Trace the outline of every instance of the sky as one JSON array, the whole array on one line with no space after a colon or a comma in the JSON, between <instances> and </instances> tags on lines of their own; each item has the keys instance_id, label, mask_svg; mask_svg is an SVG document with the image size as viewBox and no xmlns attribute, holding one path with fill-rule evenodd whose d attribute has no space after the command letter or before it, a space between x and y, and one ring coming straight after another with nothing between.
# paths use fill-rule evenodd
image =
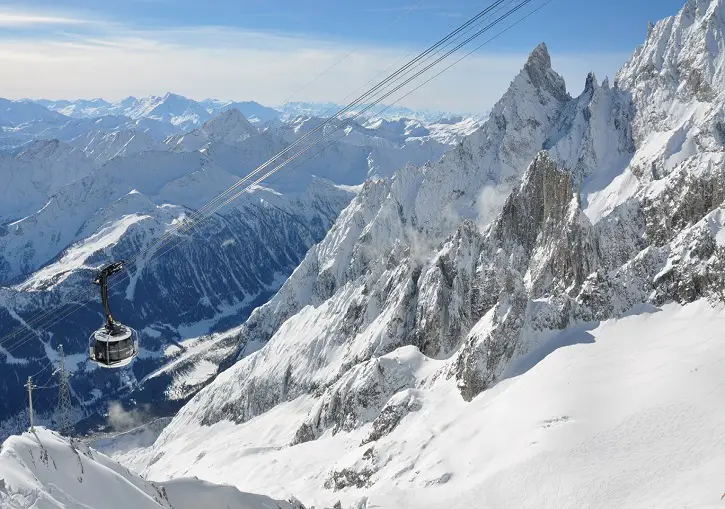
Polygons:
<instances>
[{"instance_id":1,"label":"sky","mask_svg":"<svg viewBox=\"0 0 725 509\"><path fill-rule=\"evenodd\" d=\"M263 104L277 105L290 100L346 103L352 93L370 85L491 4L494 0L372 0L357 3L334 0L103 0L26 0L8 3L0 0L0 97L69 99L101 97L111 100L134 96L161 95L169 91L199 100L209 97L232 100L255 100ZM532 0L500 25L489 30L469 47L481 44L515 21L519 22L436 79L401 100L400 105L464 113L486 111L501 96L534 47L544 40L549 48L555 69L563 75L572 94L581 93L587 72L612 77L646 35L647 23L676 13L686 0ZM487 16L487 22L495 19L522 0L509 0ZM409 90L405 88L385 102L391 102Z\"/></svg>"}]
</instances>

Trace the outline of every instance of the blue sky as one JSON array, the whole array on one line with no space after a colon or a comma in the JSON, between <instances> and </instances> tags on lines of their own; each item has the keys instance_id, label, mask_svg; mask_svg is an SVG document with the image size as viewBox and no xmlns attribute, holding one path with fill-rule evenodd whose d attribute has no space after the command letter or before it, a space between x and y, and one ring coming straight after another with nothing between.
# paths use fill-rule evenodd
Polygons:
<instances>
[{"instance_id":1,"label":"blue sky","mask_svg":"<svg viewBox=\"0 0 725 509\"><path fill-rule=\"evenodd\" d=\"M494 0L370 0L355 3L329 0L300 1L226 0L26 0L15 3L0 2L0 64L13 76L9 82L0 82L0 97L77 97L104 96L112 99L132 95L162 94L169 90L197 98L213 96L239 100L254 99L271 105L287 99L341 101L343 97L413 51L420 50ZM448 73L403 101L410 106L477 112L491 106L521 66L528 52L542 40L548 44L556 69L563 74L573 95L579 92L588 69L611 76L645 36L647 22L677 13L685 0L612 0L597 2L582 0L555 0ZM332 71L293 97L304 84L351 51L355 51ZM545 0L533 0L532 7Z\"/></svg>"}]
</instances>

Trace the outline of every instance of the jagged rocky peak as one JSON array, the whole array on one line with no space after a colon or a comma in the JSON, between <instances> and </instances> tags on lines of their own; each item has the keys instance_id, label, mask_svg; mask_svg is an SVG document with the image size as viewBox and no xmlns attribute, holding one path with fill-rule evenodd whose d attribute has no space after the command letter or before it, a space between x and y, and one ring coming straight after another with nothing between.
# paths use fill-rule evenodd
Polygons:
<instances>
[{"instance_id":1,"label":"jagged rocky peak","mask_svg":"<svg viewBox=\"0 0 725 509\"><path fill-rule=\"evenodd\" d=\"M489 117L480 130L465 139L459 154L453 152L449 153L450 159L459 158L459 167L466 159L473 160L482 174L486 174L492 183L511 189L517 185L523 172L536 154L543 148L549 149L557 139L561 139L568 126L560 126L562 113L571 99L567 92L564 79L552 69L550 56L545 44L540 44L532 52L522 69L512 81L506 92L494 106Z\"/></svg>"},{"instance_id":2,"label":"jagged rocky peak","mask_svg":"<svg viewBox=\"0 0 725 509\"><path fill-rule=\"evenodd\" d=\"M623 88L633 91L648 82L648 88L642 91L650 94L660 89L670 89L671 95L686 98L693 94L701 101L712 101L717 93L722 91L722 84L725 80L725 71L723 61L725 45L725 0L689 0L677 15L661 20L652 28L644 44L638 47L633 56L622 68L617 77L617 81Z\"/></svg>"},{"instance_id":3,"label":"jagged rocky peak","mask_svg":"<svg viewBox=\"0 0 725 509\"><path fill-rule=\"evenodd\" d=\"M589 72L586 79L584 93L587 94L593 94L598 87L596 76L594 72Z\"/></svg>"},{"instance_id":4,"label":"jagged rocky peak","mask_svg":"<svg viewBox=\"0 0 725 509\"><path fill-rule=\"evenodd\" d=\"M561 76L553 71L552 66L551 58L546 44L542 42L532 51L524 67L524 71L528 74L530 80L536 89L544 89L548 91L558 98L562 99L568 97L564 80Z\"/></svg>"},{"instance_id":5,"label":"jagged rocky peak","mask_svg":"<svg viewBox=\"0 0 725 509\"><path fill-rule=\"evenodd\" d=\"M725 5L722 0L687 0L683 9L683 13L697 18L702 18L716 16L718 13L718 8L722 15L723 6Z\"/></svg>"},{"instance_id":6,"label":"jagged rocky peak","mask_svg":"<svg viewBox=\"0 0 725 509\"><path fill-rule=\"evenodd\" d=\"M546 70L552 68L551 58L546 44L543 41L532 50L525 65L526 70L530 72L533 69L541 69Z\"/></svg>"}]
</instances>

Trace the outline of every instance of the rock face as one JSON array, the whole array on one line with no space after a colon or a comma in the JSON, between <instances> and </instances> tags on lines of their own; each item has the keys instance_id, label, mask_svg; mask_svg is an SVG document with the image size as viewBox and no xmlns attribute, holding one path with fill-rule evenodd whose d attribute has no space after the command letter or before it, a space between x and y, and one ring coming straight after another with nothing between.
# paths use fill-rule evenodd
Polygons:
<instances>
[{"instance_id":1,"label":"rock face","mask_svg":"<svg viewBox=\"0 0 725 509\"><path fill-rule=\"evenodd\" d=\"M313 398L315 405L298 429L293 443L305 443L323 435L372 425L366 442L372 443L396 427L406 414L419 408L415 393L443 379L455 380L462 399L469 401L515 371L515 361L532 350L547 333L575 323L620 317L642 303L689 302L704 297L723 300L725 147L721 137L725 90L724 1L689 0L680 14L658 23L619 74L614 86L588 75L583 93L574 99L566 93L563 79L553 71L545 45L537 47L481 129L466 138L437 164L405 167L390 178L371 181L341 214L323 241L312 249L276 295L253 313L240 330L237 362L185 406L153 446L159 452L185 437L185 430L229 420L241 423L299 397ZM375 482L367 458L360 458L355 467L332 472L327 484L332 490ZM481 202L491 198L491 188L507 197L490 221L483 217Z\"/></svg>"}]
</instances>

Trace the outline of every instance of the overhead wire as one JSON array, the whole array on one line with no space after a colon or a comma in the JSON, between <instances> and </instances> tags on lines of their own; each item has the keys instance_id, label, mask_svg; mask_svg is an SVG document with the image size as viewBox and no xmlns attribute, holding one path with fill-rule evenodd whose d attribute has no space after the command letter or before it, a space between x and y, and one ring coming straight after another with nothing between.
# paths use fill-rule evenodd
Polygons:
<instances>
[{"instance_id":1,"label":"overhead wire","mask_svg":"<svg viewBox=\"0 0 725 509\"><path fill-rule=\"evenodd\" d=\"M333 133L328 133L321 138L295 153L235 194L219 203L219 201L266 168L293 148L324 128L340 115L349 112L352 108L368 98L370 94L381 89L380 83L342 109L334 116L329 118L318 127L309 132L212 200L193 215L194 221L189 225L182 225L166 233L160 240L188 227L187 231L239 197L329 137ZM356 111L353 117L345 119L342 126L348 126L352 120L363 114L457 51L476 38L532 1L524 0L493 22L480 29L450 50L446 52L431 63L396 85L390 90L378 97L370 104L365 105L361 111ZM396 77L405 77L407 72L415 68L415 64L423 63L421 55L429 56L436 49L446 47L442 41L448 42L456 39L451 35L465 33L465 29L474 26L473 20L481 20L483 13L490 13L508 0L499 0L426 50L382 82L389 83ZM386 107L382 111L388 108L441 74L486 44L525 19L551 1L547 2L514 23L498 34L463 56L450 65ZM170 251L174 246L162 252L163 246L160 241L156 241L147 249L139 253L133 260L133 265L137 265L142 256L152 253L145 265ZM86 304L80 303L46 327L46 329L68 316ZM314 157L346 135L342 136L287 171L298 167ZM334 133L345 127L338 127ZM37 333L31 330L31 336ZM14 347L21 347L22 342Z\"/></svg>"},{"instance_id":2,"label":"overhead wire","mask_svg":"<svg viewBox=\"0 0 725 509\"><path fill-rule=\"evenodd\" d=\"M27 332L26 329L30 329L30 333L34 327L41 323L46 318L55 314L58 309L71 304L62 304L58 307L54 308L49 308L45 311L35 316L28 320L23 320L23 322L12 331L0 339L0 345L4 344L8 340L20 334ZM81 298L85 295L87 295L87 290L80 288L75 291L76 295L72 295L65 298L68 300L73 301Z\"/></svg>"},{"instance_id":3,"label":"overhead wire","mask_svg":"<svg viewBox=\"0 0 725 509\"><path fill-rule=\"evenodd\" d=\"M426 72L469 42L481 35L486 30L515 12L533 0L523 0L522 2L492 23L481 29L446 53L409 78L397 85L391 90L385 93L378 101L379 102L388 97L422 74ZM233 195L220 205L216 210L220 209L233 201L252 187L258 184L274 173L284 165L280 164L275 167L240 191ZM372 104L364 108L358 115L361 115L376 105ZM305 152L301 151L288 159L287 163Z\"/></svg>"},{"instance_id":4,"label":"overhead wire","mask_svg":"<svg viewBox=\"0 0 725 509\"><path fill-rule=\"evenodd\" d=\"M348 52L301 87L287 97L282 103L282 105L286 104L293 98L302 92L344 61L358 51L360 48L354 48ZM412 5L390 23L384 26L385 29L393 26L412 12L417 10L428 0L421 0L416 4Z\"/></svg>"},{"instance_id":5,"label":"overhead wire","mask_svg":"<svg viewBox=\"0 0 725 509\"><path fill-rule=\"evenodd\" d=\"M526 0L510 11L493 23L488 25L471 36L455 47L436 59L433 63L426 66L423 70L416 72L413 76L403 80L403 83L399 84L385 94L381 97L377 97L372 103L364 106L361 110L354 113L352 117L348 117L343 121L342 125L337 126L335 130L329 133L323 134L322 138L301 149L293 155L289 157L270 170L243 190L238 192L203 215L197 219L192 220L192 224L188 227L190 231L195 225L238 198L242 194L254 186L261 182L281 168L293 161L313 147L335 132L345 128L353 121L371 109L405 85L422 74L469 42L474 39L504 18L510 15L531 0ZM227 196L230 191L239 187L239 185L249 180L250 177L260 173L260 170L268 166L270 162L276 160L275 156L229 188L217 197ZM421 60L420 55L407 64L407 69L400 69L390 76L401 76L405 78L407 72L416 69L418 65L427 60ZM323 128L337 117L331 117L297 141L297 144ZM435 56L430 49L436 47L441 47L445 48L449 46L451 41L454 42L457 40L449 35L443 39L449 44L443 45L436 43L423 53L427 53L430 59L430 55ZM499 0L484 11L486 13L495 12L497 8L507 3L513 3L513 0ZM341 110L350 110L351 106L356 102L360 102L360 97L365 97L365 93L357 99ZM476 26L469 21L463 25L468 29ZM455 32L466 35L467 31L459 28ZM175 242L173 238L163 241L168 243ZM482 19L481 13L472 19ZM284 150L291 149L295 144ZM412 68L409 64L414 61ZM372 88L380 88L379 84L378 86ZM390 81L390 77L385 79ZM163 244L159 249L163 249ZM212 202L218 199L216 197Z\"/></svg>"},{"instance_id":6,"label":"overhead wire","mask_svg":"<svg viewBox=\"0 0 725 509\"><path fill-rule=\"evenodd\" d=\"M361 110L355 113L353 117L347 119L338 130L350 124L351 121L360 116L404 86L452 54L472 40L531 1L532 0L525 0L492 23L479 30L472 35L438 58L432 63L405 80ZM383 81L392 81L392 77L402 76L405 77L407 70L414 69L421 63L421 55L430 55L435 48L446 47L441 41L451 42L456 40L451 34L465 34L467 29L471 27L476 27L472 20L481 20L484 14L488 14L507 2L511 2L511 0L499 0L483 11L432 46L412 60L402 68L398 70ZM315 129L311 131L271 159L266 163L262 165L215 198L199 211L195 215L191 224L186 226L190 230L198 223L204 220L204 216L201 215L201 211L208 207L216 201L229 194L230 190L234 190L241 184L247 181L253 176L270 164L270 162L279 159L280 154L288 151L292 148L322 129L325 125L329 125L336 116L328 119ZM258 184L292 161L329 136L329 134L320 139L291 156L242 190L215 207L209 212L207 211L204 215L208 217L216 212L236 199L242 194ZM141 257L151 252L151 259L146 262L149 263L156 258L154 250L161 250L164 246L160 244L165 241L163 236L159 241L157 241L148 249L141 252L131 263L135 265ZM353 106L364 100L372 93L368 91L349 104L338 113L351 110ZM75 307L70 309L59 317L49 327L73 313L78 309L86 304L81 303ZM370 90L374 90L382 88L380 83ZM173 241L173 238L168 235L174 231L167 233L166 237ZM162 255L174 248L173 247L161 253ZM175 229L180 231L184 225Z\"/></svg>"},{"instance_id":7,"label":"overhead wire","mask_svg":"<svg viewBox=\"0 0 725 509\"><path fill-rule=\"evenodd\" d=\"M528 0L523 2L500 18L477 32L472 36L457 45L454 49L449 51L437 59L422 70L416 73L411 77L401 83L381 97L379 97L372 103L366 106L351 118L347 118L343 125L339 126L337 130L341 129L350 124L352 120L360 116L408 83L419 76L475 38L492 26L511 14L530 1ZM327 135L301 150L281 163L241 191L237 193L230 198L215 207L212 211L205 214L208 217L237 198L252 187L257 185L284 166L288 164L317 144L329 136L330 133ZM152 253L152 258L147 263L157 258L152 250L156 249L159 250L164 247L159 240L148 249L141 252L131 263L136 264L138 259L145 254ZM240 181L226 191L210 202L210 204L229 193L229 189L234 189L241 183L249 179L250 175L258 173L260 169L266 166L262 166ZM70 309L59 317L54 323L56 323L73 313L81 307L87 304L81 303L75 307ZM505 4L506 0L500 0L482 12L488 13L494 11L498 7ZM325 124L329 124L331 120L337 117L332 117L302 138L310 137L317 131L321 130ZM369 92L362 95L355 101L354 101L341 111L351 109L352 105L360 102L369 95ZM204 220L204 217L197 217L201 214L196 213L197 220L192 221L191 225L186 226L190 230L199 223ZM401 75L404 77L409 69L400 69L390 76ZM426 52L430 54L432 48L441 46L440 42L431 46ZM420 59L420 55L408 63L414 62L419 65ZM474 26L470 21L461 26L468 28ZM452 41L456 41L450 35L441 40ZM455 32L459 33L466 33L459 27ZM472 19L482 19L481 13ZM174 248L173 247L161 253L162 255ZM381 88L380 84L372 89ZM386 78L390 82L390 77ZM302 140L297 140L298 144ZM287 147L287 151L292 147ZM36 333L32 331L32 336ZM273 157L271 161L276 160ZM120 284L119 280L116 284ZM416 68L417 65L411 68Z\"/></svg>"},{"instance_id":8,"label":"overhead wire","mask_svg":"<svg viewBox=\"0 0 725 509\"><path fill-rule=\"evenodd\" d=\"M496 0L493 4L482 11L431 46L386 78L341 109L334 115L324 121L320 125L308 132L234 184L218 195L198 211L192 214L191 222L205 214L208 209L215 206L214 204L222 200L236 189L258 174L318 132L322 130L334 120L348 112L353 108L358 105L409 68L469 27L477 22L494 9L507 0ZM167 233L167 235L184 228L183 223ZM160 239L150 247L151 251L162 241Z\"/></svg>"},{"instance_id":9,"label":"overhead wire","mask_svg":"<svg viewBox=\"0 0 725 509\"><path fill-rule=\"evenodd\" d=\"M531 2L533 0L524 0L496 20L463 41L427 66L399 84L379 98L373 103L365 107L353 117L345 121L348 123L372 108L378 103L388 97L419 76L426 72L438 63L452 54L472 40L473 40L490 28ZM207 215L207 218L220 209L237 199L237 198L265 180L274 173L294 160L330 135L330 132L321 139L317 141L310 146L297 152L282 163L273 168L219 205ZM162 255L174 248L174 245L171 248L163 252ZM204 221L203 217L200 221Z\"/></svg>"},{"instance_id":10,"label":"overhead wire","mask_svg":"<svg viewBox=\"0 0 725 509\"><path fill-rule=\"evenodd\" d=\"M394 84L397 77L404 77L409 71L413 70L438 50L446 47L458 37L471 31L475 24L489 14L512 0L498 0L449 34L431 46L393 73L343 108L274 156L218 195L193 215L188 224L182 224L168 232L144 253L139 253L137 259L147 253L152 252L164 243L175 233L184 229L191 230L196 222L206 215L210 215L240 195L236 193L233 198L225 200L220 206L215 205L239 187L296 147L302 144L318 132L324 132L324 128L356 106L362 105L373 94L390 83ZM381 98L377 98L373 103L365 106L352 117L348 117L343 120L344 125L348 125L353 120L368 111L392 93L388 93ZM425 71L459 49L460 45L427 67ZM290 156L276 167L283 166L300 155L299 150L294 156ZM462 45L470 41L469 37ZM300 152L308 150L309 146ZM421 74L417 73L413 79ZM401 88L397 87L393 92ZM208 212L211 207L212 212Z\"/></svg>"},{"instance_id":11,"label":"overhead wire","mask_svg":"<svg viewBox=\"0 0 725 509\"><path fill-rule=\"evenodd\" d=\"M58 308L49 309L27 321L24 325L19 326L2 338L1 344L17 336L29 333L32 337L36 334L32 329L37 325L41 324L47 317L56 315ZM160 245L173 235L177 231L187 227L190 232L194 228L193 224L188 226L180 223L179 226L171 229L158 239L153 242L151 246L140 253L143 254L157 246L162 246L158 248L160 249L164 246ZM397 21L403 17L408 13L421 5L426 0L421 0L417 5L412 7L396 20ZM76 297L70 297L69 300L73 301L82 297L83 291L78 291L79 295ZM81 303L67 313L71 314L84 305ZM394 66L396 64L393 64L377 76L379 76ZM348 94L348 97L352 96L355 92ZM200 209L197 213L201 212L204 209ZM134 263L138 260L134 260L130 263ZM70 302L67 306L73 306ZM367 83L373 82L374 78ZM364 87L360 87L359 91ZM61 308L65 306L62 304ZM22 343L26 342L21 340Z\"/></svg>"}]
</instances>

